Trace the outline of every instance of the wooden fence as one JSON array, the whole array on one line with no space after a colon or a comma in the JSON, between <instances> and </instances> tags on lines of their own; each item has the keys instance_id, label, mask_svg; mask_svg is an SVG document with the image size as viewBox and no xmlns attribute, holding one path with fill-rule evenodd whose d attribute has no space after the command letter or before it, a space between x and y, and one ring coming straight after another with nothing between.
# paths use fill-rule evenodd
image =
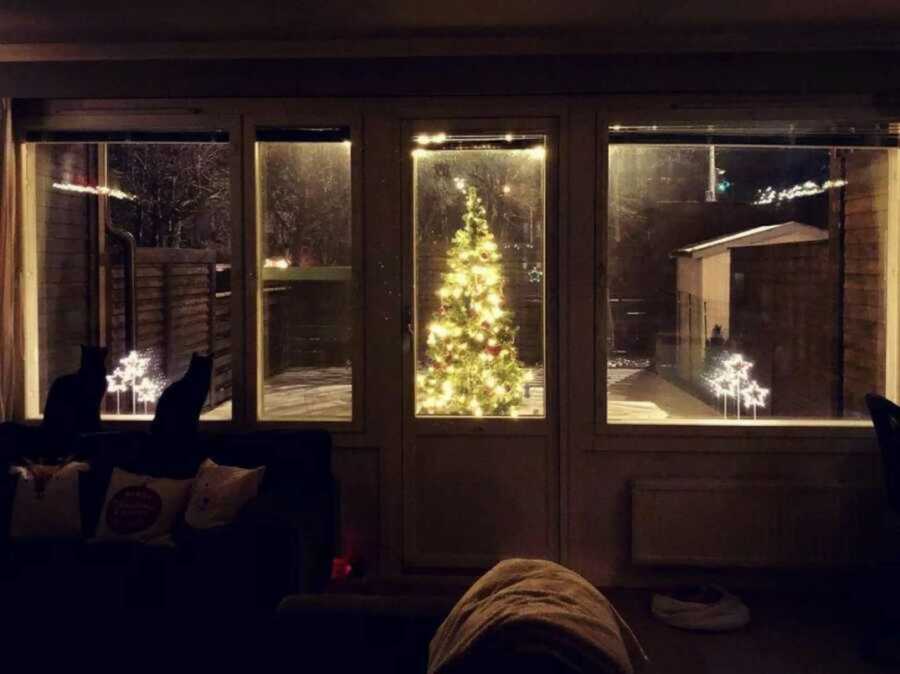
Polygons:
<instances>
[{"instance_id":1,"label":"wooden fence","mask_svg":"<svg viewBox=\"0 0 900 674\"><path fill-rule=\"evenodd\" d=\"M152 354L154 370L170 384L184 375L193 352L214 354L214 370L209 403L214 406L231 397L231 369L230 292L217 290L216 252L208 250L157 248L137 248L135 262L136 350ZM111 266L108 337L111 352L109 362L112 368L126 352L125 327L125 278L122 260L113 258Z\"/></svg>"}]
</instances>

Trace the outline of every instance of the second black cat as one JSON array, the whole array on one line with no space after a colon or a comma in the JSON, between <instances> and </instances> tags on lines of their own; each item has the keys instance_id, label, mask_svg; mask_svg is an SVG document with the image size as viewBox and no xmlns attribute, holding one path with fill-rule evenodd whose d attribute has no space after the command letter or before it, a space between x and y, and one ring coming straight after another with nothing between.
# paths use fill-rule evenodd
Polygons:
<instances>
[{"instance_id":1,"label":"second black cat","mask_svg":"<svg viewBox=\"0 0 900 674\"><path fill-rule=\"evenodd\" d=\"M199 417L210 388L213 362L212 356L204 356L193 353L187 372L181 379L171 384L164 390L157 403L151 433L155 436L177 437L183 438L197 433L199 422Z\"/></svg>"}]
</instances>

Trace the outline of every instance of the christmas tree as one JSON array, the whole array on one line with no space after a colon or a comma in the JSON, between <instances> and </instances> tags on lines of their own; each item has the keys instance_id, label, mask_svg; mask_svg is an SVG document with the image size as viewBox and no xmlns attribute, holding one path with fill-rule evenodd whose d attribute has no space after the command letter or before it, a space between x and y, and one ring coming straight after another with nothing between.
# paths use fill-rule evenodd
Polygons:
<instances>
[{"instance_id":1,"label":"christmas tree","mask_svg":"<svg viewBox=\"0 0 900 674\"><path fill-rule=\"evenodd\" d=\"M463 217L463 225L454 235L449 251L448 272L444 273L438 294L440 305L427 328L426 364L417 375L417 408L420 413L442 415L517 416L522 397L523 382L530 378L518 359L514 343L516 331L510 313L504 309L503 280L498 248L487 222L485 209L473 186L466 189L466 211Z\"/></svg>"}]
</instances>

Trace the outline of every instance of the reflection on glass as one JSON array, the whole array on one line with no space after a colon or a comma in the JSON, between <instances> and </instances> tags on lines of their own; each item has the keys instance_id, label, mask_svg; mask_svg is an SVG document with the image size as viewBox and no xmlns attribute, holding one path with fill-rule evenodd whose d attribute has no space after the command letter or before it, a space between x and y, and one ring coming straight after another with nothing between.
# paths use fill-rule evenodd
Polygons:
<instances>
[{"instance_id":1,"label":"reflection on glass","mask_svg":"<svg viewBox=\"0 0 900 674\"><path fill-rule=\"evenodd\" d=\"M312 130L300 141L266 141L257 143L259 184L258 189L262 253L263 305L262 352L263 369L262 414L264 419L349 421L352 417L353 304L351 218L351 153L348 133L334 134L331 129L328 140L319 141Z\"/></svg>"},{"instance_id":2,"label":"reflection on glass","mask_svg":"<svg viewBox=\"0 0 900 674\"><path fill-rule=\"evenodd\" d=\"M741 420L865 417L864 393L884 389L884 235L886 231L888 156L897 150L824 147L755 147L699 145L645 145L611 144L609 160L607 417L612 421L663 421L668 419Z\"/></svg>"},{"instance_id":3,"label":"reflection on glass","mask_svg":"<svg viewBox=\"0 0 900 674\"><path fill-rule=\"evenodd\" d=\"M545 145L543 136L458 137L440 133L417 135L413 152L414 172L416 365L415 384L416 415L424 416L516 417L544 415L544 187Z\"/></svg>"},{"instance_id":4,"label":"reflection on glass","mask_svg":"<svg viewBox=\"0 0 900 674\"><path fill-rule=\"evenodd\" d=\"M229 146L223 142L181 142L176 133L169 142L89 143L36 143L29 146L35 157L35 203L39 300L38 336L39 404L42 408L49 386L56 377L77 370L81 344L108 344L108 389L102 413L120 418L149 417L163 388L184 375L193 352L213 355L212 384L203 415L223 419L231 418L230 310L231 216Z\"/></svg>"}]
</instances>

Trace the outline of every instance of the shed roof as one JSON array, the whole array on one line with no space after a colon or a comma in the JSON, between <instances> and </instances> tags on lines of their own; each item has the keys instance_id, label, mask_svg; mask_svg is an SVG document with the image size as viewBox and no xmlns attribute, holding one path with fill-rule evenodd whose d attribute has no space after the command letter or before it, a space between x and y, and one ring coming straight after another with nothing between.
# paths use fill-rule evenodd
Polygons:
<instances>
[{"instance_id":1,"label":"shed roof","mask_svg":"<svg viewBox=\"0 0 900 674\"><path fill-rule=\"evenodd\" d=\"M701 258L719 254L732 248L827 240L829 236L828 231L817 227L794 221L761 226L687 245L672 252L671 257L684 257Z\"/></svg>"}]
</instances>

